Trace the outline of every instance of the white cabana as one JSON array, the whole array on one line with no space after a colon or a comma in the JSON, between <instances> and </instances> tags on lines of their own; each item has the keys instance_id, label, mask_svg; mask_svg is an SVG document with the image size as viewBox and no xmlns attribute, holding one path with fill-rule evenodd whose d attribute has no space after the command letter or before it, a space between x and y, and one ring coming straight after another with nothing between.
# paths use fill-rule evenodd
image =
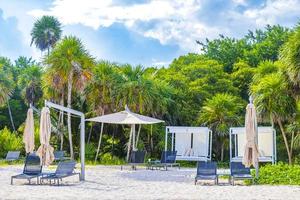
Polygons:
<instances>
[{"instance_id":1,"label":"white cabana","mask_svg":"<svg viewBox=\"0 0 300 200\"><path fill-rule=\"evenodd\" d=\"M177 151L176 160L197 161L207 161L211 160L212 146L212 132L209 128L205 127L194 127L172 126L167 126L165 136L165 148L166 152L169 149L173 151Z\"/></svg>"},{"instance_id":2,"label":"white cabana","mask_svg":"<svg viewBox=\"0 0 300 200\"><path fill-rule=\"evenodd\" d=\"M258 140L259 162L269 162L276 163L276 131L271 127L258 127ZM233 162L242 162L243 157L245 148L246 140L245 127L233 127L231 128L230 129L230 161Z\"/></svg>"},{"instance_id":3,"label":"white cabana","mask_svg":"<svg viewBox=\"0 0 300 200\"><path fill-rule=\"evenodd\" d=\"M165 121L157 119L150 117L141 115L130 111L127 106L126 106L125 110L120 112L104 115L93 118L88 119L85 121L97 122L102 123L102 124L99 143L97 151L97 155L98 155L103 131L103 125L104 123L111 124L116 124L131 125L131 129L128 148L130 149L132 143L132 149L136 151L136 139L135 126L138 125L148 125L152 124L161 123ZM127 154L127 158L128 160L128 156Z\"/></svg>"}]
</instances>

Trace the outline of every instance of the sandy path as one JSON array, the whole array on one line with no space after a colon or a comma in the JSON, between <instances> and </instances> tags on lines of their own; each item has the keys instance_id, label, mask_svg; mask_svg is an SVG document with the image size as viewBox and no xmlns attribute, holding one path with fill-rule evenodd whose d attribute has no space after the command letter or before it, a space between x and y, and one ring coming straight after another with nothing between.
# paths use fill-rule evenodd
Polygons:
<instances>
[{"instance_id":1,"label":"sandy path","mask_svg":"<svg viewBox=\"0 0 300 200\"><path fill-rule=\"evenodd\" d=\"M126 170L120 171L119 167L98 166L94 167L88 167L86 174L86 181L80 183L75 177L66 179L62 187L43 185L24 185L22 180L16 180L13 186L10 185L10 176L18 173L22 171L22 166L11 166L7 167L0 167L0 199L93 199L203 199L207 200L212 199L266 199L277 199L279 200L300 199L300 187L294 186L232 186L225 184L219 186L203 185L194 186L193 179L195 173L195 169L180 169L182 170L172 169L169 171L151 171L139 168L137 171Z\"/></svg>"}]
</instances>

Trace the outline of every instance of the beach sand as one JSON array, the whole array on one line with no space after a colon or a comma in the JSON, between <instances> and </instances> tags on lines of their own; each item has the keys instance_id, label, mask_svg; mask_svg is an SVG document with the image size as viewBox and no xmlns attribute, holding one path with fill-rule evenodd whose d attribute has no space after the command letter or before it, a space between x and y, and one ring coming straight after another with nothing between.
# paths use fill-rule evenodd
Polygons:
<instances>
[{"instance_id":1,"label":"beach sand","mask_svg":"<svg viewBox=\"0 0 300 200\"><path fill-rule=\"evenodd\" d=\"M247 186L240 185L234 186L228 185L227 180L221 180L221 185L218 186L203 184L194 185L195 169L171 169L168 171L147 170L139 166L137 171L133 171L128 168L126 168L121 171L119 166L87 166L86 171L86 181L82 182L78 182L78 177L71 177L64 180L62 186L36 185L27 185L27 180L14 180L15 185L10 185L10 176L22 172L22 166L2 166L0 169L0 199L70 199L74 200L79 199L168 199L200 199L207 200L234 199L238 200L255 199L263 200L266 199L279 200L300 199L300 186L263 186L265 185Z\"/></svg>"}]
</instances>

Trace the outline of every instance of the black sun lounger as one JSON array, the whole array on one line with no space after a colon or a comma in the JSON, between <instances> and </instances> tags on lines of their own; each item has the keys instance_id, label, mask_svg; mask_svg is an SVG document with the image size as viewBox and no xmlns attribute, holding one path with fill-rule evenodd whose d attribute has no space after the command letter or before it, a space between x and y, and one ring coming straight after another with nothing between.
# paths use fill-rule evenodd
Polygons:
<instances>
[{"instance_id":1,"label":"black sun lounger","mask_svg":"<svg viewBox=\"0 0 300 200\"><path fill-rule=\"evenodd\" d=\"M217 163L215 162L210 162L198 161L197 164L197 173L195 179L195 185L196 185L198 180L214 180L216 185L217 184L218 184L217 166Z\"/></svg>"},{"instance_id":2,"label":"black sun lounger","mask_svg":"<svg viewBox=\"0 0 300 200\"><path fill-rule=\"evenodd\" d=\"M39 177L41 176L42 168L41 164L40 163L40 159L38 156L31 154L27 156L25 160L25 164L24 166L23 173L21 174L16 175L11 177L11 184L13 184L13 180L16 179L26 179L30 182L28 183L31 184L31 179L36 178L37 180L37 185L39 182Z\"/></svg>"},{"instance_id":3,"label":"black sun lounger","mask_svg":"<svg viewBox=\"0 0 300 200\"><path fill-rule=\"evenodd\" d=\"M56 173L43 174L41 178L40 179L42 184L44 180L49 180L51 185L52 180L54 181L54 185L57 180L57 185L60 185L60 181L64 178L77 175L79 176L79 181L80 179L80 173L78 173L74 172L76 164L76 162L74 161L61 161L63 162L59 162L59 163L55 172Z\"/></svg>"},{"instance_id":4,"label":"black sun lounger","mask_svg":"<svg viewBox=\"0 0 300 200\"><path fill-rule=\"evenodd\" d=\"M177 151L163 151L161 155L161 159L160 162L156 162L150 163L150 164L149 168L153 170L155 168L164 168L166 171L168 168L169 167L175 167L175 166L179 168L180 170L180 163L176 163L176 157Z\"/></svg>"},{"instance_id":5,"label":"black sun lounger","mask_svg":"<svg viewBox=\"0 0 300 200\"><path fill-rule=\"evenodd\" d=\"M241 162L231 162L230 165L230 181L232 185L234 185L234 181L237 180L252 180L253 183L253 177L252 177L250 172L250 168L246 168Z\"/></svg>"}]
</instances>

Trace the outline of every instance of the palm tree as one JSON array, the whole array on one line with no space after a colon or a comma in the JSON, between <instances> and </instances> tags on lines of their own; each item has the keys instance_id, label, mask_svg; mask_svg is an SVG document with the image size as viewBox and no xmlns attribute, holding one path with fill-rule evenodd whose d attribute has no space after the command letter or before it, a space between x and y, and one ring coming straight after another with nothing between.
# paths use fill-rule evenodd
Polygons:
<instances>
[{"instance_id":1,"label":"palm tree","mask_svg":"<svg viewBox=\"0 0 300 200\"><path fill-rule=\"evenodd\" d=\"M256 106L258 111L261 115L269 117L273 127L275 122L278 124L282 134L288 156L289 163L292 164L292 157L289 146L285 129L283 122L289 118L293 114L295 106L295 100L292 96L288 87L288 84L283 75L279 72L267 75L260 79L259 83L251 85L251 94L254 98L254 103Z\"/></svg>"},{"instance_id":2,"label":"palm tree","mask_svg":"<svg viewBox=\"0 0 300 200\"><path fill-rule=\"evenodd\" d=\"M49 56L45 58L45 63L49 65L49 68L58 73L55 75L59 75L61 80L65 80L67 88L67 107L71 109L73 86L77 92L83 92L88 80L92 79L91 78L90 68L94 65L94 59L88 52L84 47L81 41L77 38L73 36L65 36L63 40L56 45ZM74 158L72 138L71 125L71 115L69 112L67 121L68 125L68 133L70 145L70 150L71 158Z\"/></svg>"},{"instance_id":3,"label":"palm tree","mask_svg":"<svg viewBox=\"0 0 300 200\"><path fill-rule=\"evenodd\" d=\"M58 70L57 72L55 68L48 68L43 75L42 81L43 93L44 97L63 106L64 106L65 102L65 95L66 85L67 79L66 81L65 77L61 76L60 72ZM57 133L60 137L60 150L63 150L64 136L65 129L64 122L64 117L63 119L64 113L60 111L59 115L56 128Z\"/></svg>"},{"instance_id":4,"label":"palm tree","mask_svg":"<svg viewBox=\"0 0 300 200\"><path fill-rule=\"evenodd\" d=\"M86 89L87 101L91 111L98 115L113 111L116 109L115 105L115 101L117 97L117 88L121 86L121 81L122 79L121 74L117 73L116 68L117 70L117 64L111 63L105 61L101 61L96 64L96 66L92 69L93 77L90 83Z\"/></svg>"},{"instance_id":5,"label":"palm tree","mask_svg":"<svg viewBox=\"0 0 300 200\"><path fill-rule=\"evenodd\" d=\"M223 161L224 155L224 150L227 139L228 141L229 128L233 126L241 124L241 112L243 111L244 105L242 102L242 100L237 97L230 94L223 93L219 93L214 96L210 99L207 100L202 108L198 119L201 124L206 125L212 129L214 133L216 133L220 140L221 144L221 151L220 153L221 161Z\"/></svg>"},{"instance_id":6,"label":"palm tree","mask_svg":"<svg viewBox=\"0 0 300 200\"><path fill-rule=\"evenodd\" d=\"M14 89L13 74L11 67L10 61L6 58L1 57L0 60L0 105L7 103L8 110L11 123L12 127L14 131L16 130L15 127L13 118L9 101L10 96L11 96Z\"/></svg>"},{"instance_id":7,"label":"palm tree","mask_svg":"<svg viewBox=\"0 0 300 200\"><path fill-rule=\"evenodd\" d=\"M5 104L11 95L13 90L12 76L8 74L9 73L2 68L4 67L0 65L0 105L1 105Z\"/></svg>"},{"instance_id":8,"label":"palm tree","mask_svg":"<svg viewBox=\"0 0 300 200\"><path fill-rule=\"evenodd\" d=\"M53 48L56 43L60 40L62 33L61 27L61 23L58 20L58 19L52 16L43 16L43 17L39 19L35 22L32 30L31 33L32 40L31 41L31 45L34 43L36 47L42 51L43 51L47 50L48 56L50 48Z\"/></svg>"},{"instance_id":9,"label":"palm tree","mask_svg":"<svg viewBox=\"0 0 300 200\"><path fill-rule=\"evenodd\" d=\"M299 52L300 46L300 22L296 28L295 28L293 33L292 33L288 39L288 40L283 46L280 53L280 60L283 64L287 75L288 76L287 80L292 84L293 95L295 99L299 99L300 91L300 56Z\"/></svg>"},{"instance_id":10,"label":"palm tree","mask_svg":"<svg viewBox=\"0 0 300 200\"><path fill-rule=\"evenodd\" d=\"M41 67L37 66L29 66L19 72L21 73L18 78L18 85L21 90L21 93L23 97L28 104L30 104L34 105L42 96L41 81L42 71Z\"/></svg>"}]
</instances>

